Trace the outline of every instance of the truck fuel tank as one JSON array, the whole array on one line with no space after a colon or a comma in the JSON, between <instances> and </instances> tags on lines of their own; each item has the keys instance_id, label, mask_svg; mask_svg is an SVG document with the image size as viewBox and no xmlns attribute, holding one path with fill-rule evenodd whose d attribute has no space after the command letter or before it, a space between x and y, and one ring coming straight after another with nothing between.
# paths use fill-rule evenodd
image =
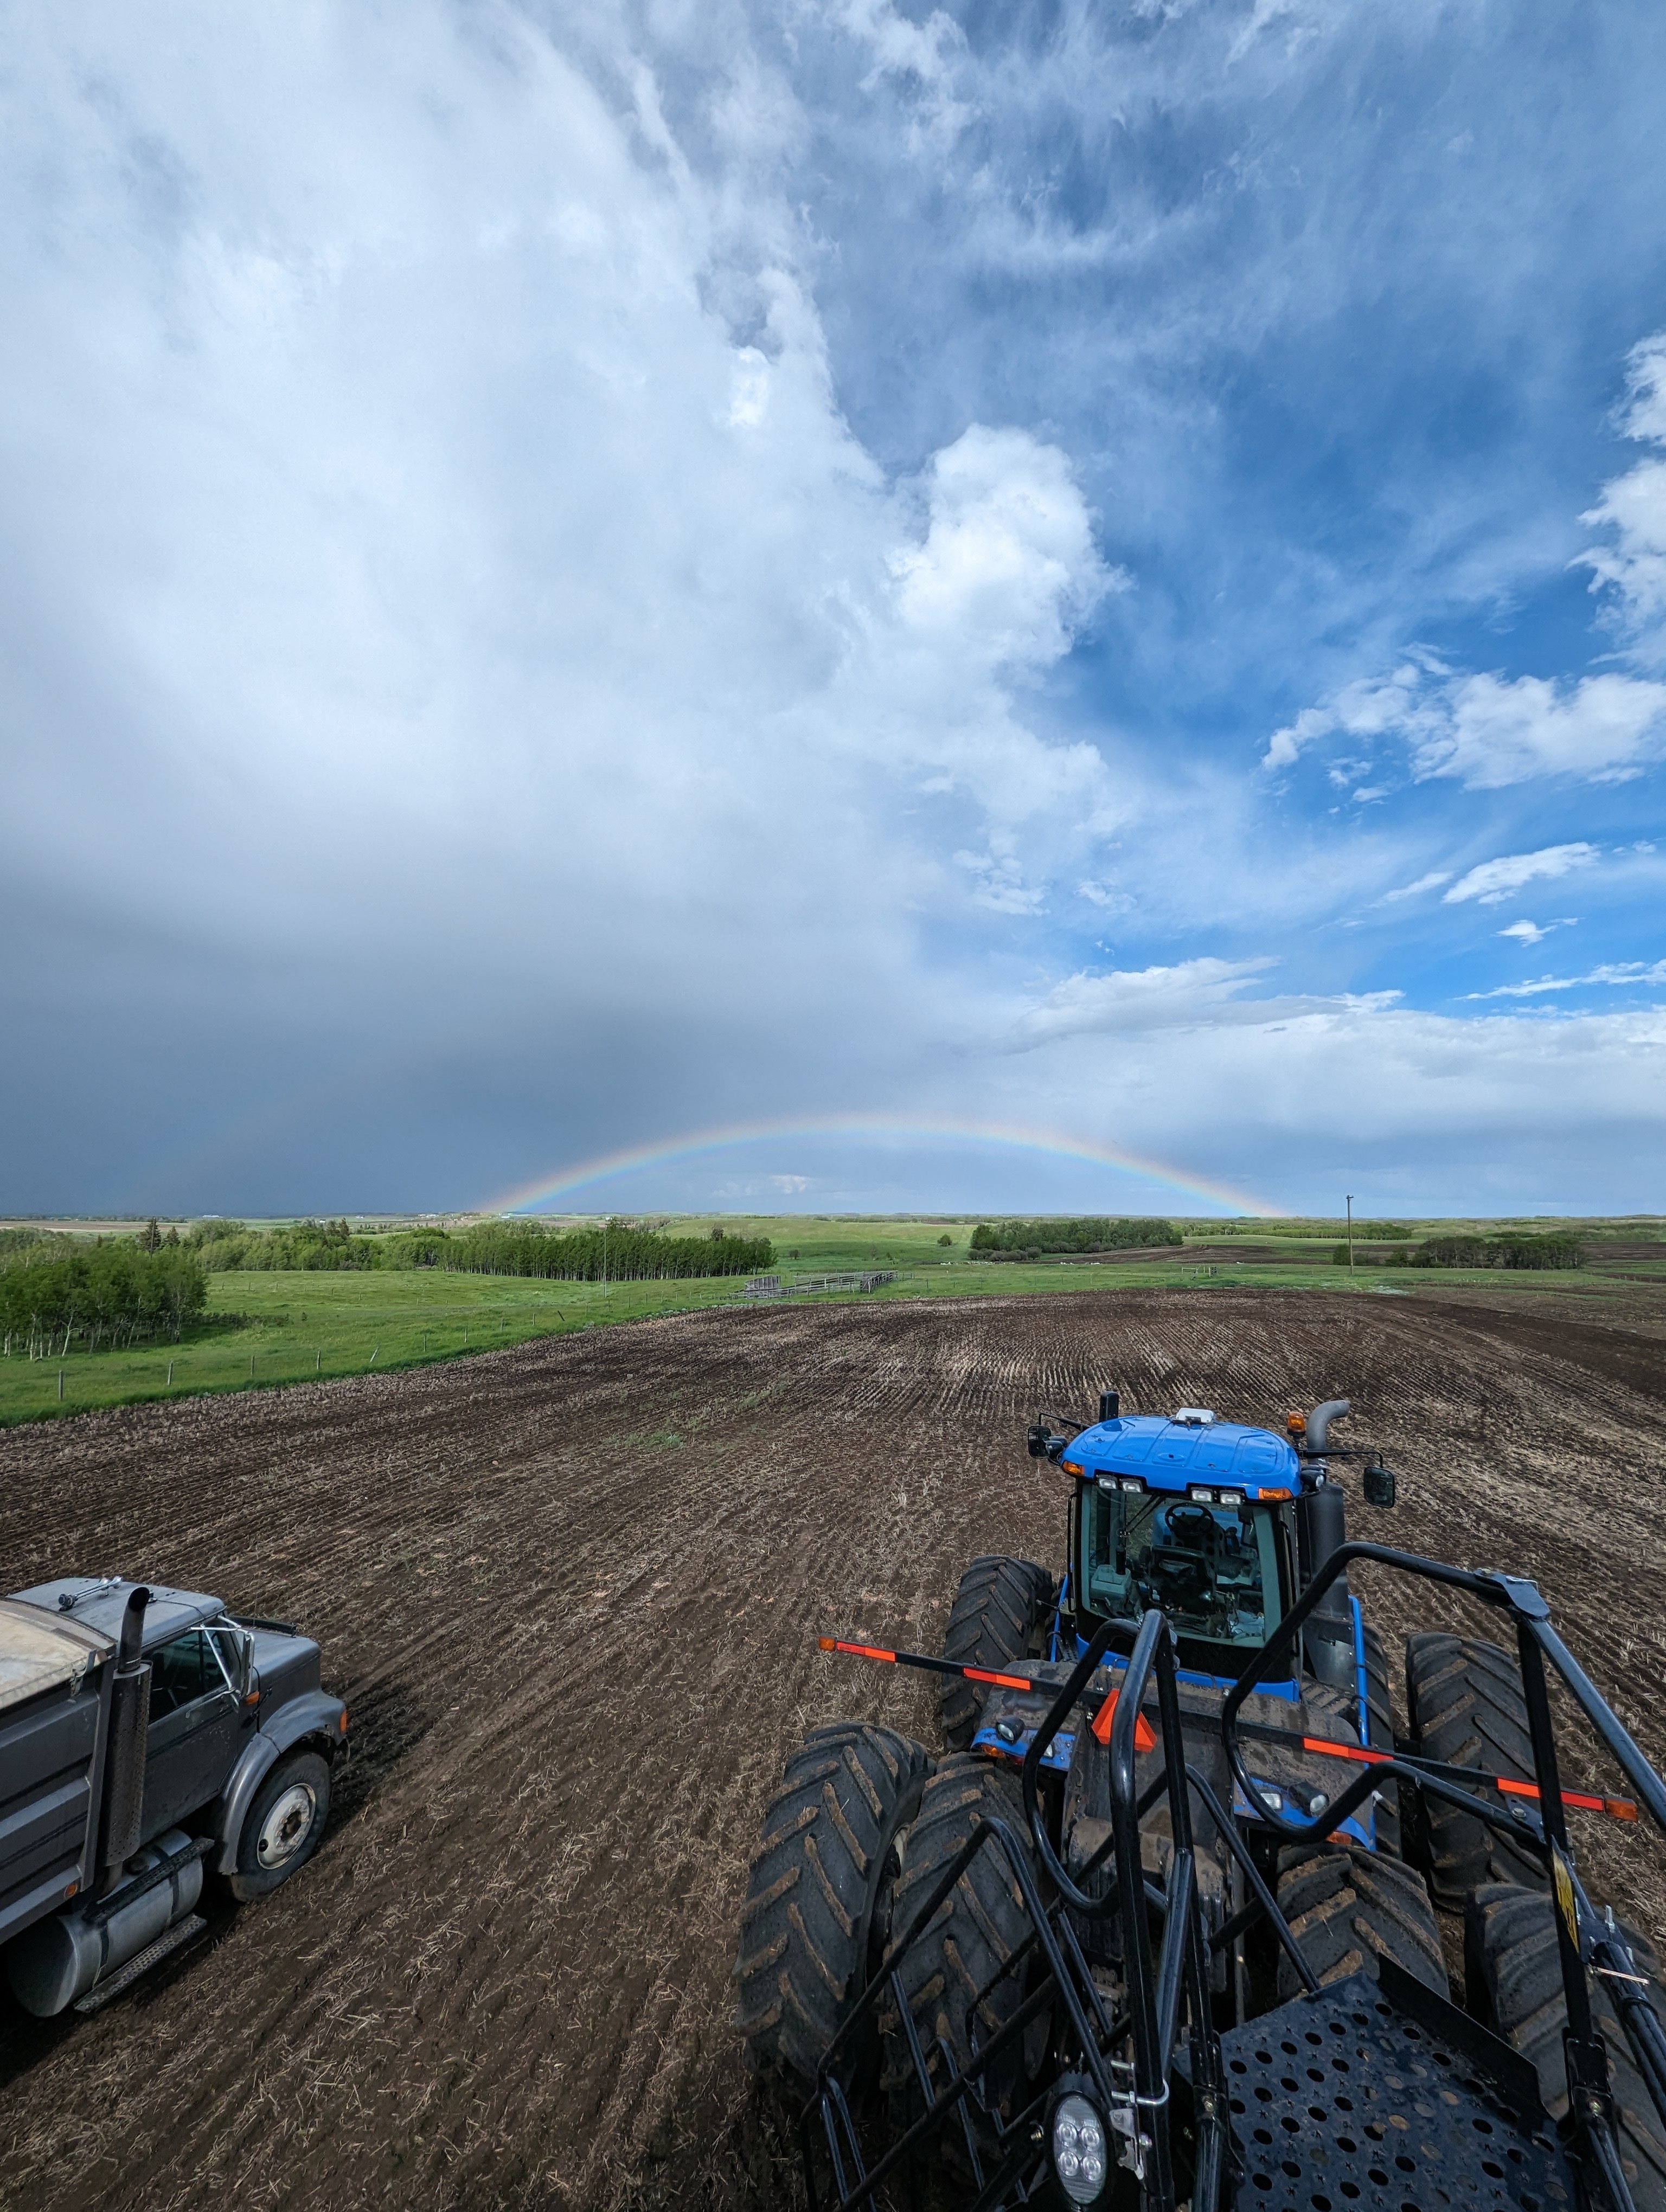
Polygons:
<instances>
[{"instance_id":1,"label":"truck fuel tank","mask_svg":"<svg viewBox=\"0 0 1666 2212\"><path fill-rule=\"evenodd\" d=\"M52 2017L82 1997L192 1913L203 1890L202 1847L182 1831L170 1829L133 1858L128 1880L102 1899L39 1921L13 1941L4 1952L8 1978L19 2002L36 2017Z\"/></svg>"}]
</instances>

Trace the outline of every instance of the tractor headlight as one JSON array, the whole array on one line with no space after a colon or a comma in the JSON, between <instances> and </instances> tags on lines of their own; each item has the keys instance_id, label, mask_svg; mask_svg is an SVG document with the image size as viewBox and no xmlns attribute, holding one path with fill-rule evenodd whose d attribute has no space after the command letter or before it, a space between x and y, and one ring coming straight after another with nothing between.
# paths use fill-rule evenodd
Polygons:
<instances>
[{"instance_id":1,"label":"tractor headlight","mask_svg":"<svg viewBox=\"0 0 1666 2212\"><path fill-rule=\"evenodd\" d=\"M1070 2093L1061 2099L1052 2118L1051 2154L1055 2172L1066 2194L1073 2204L1086 2205L1095 2203L1103 2191L1107 2173L1106 2140L1104 2124L1092 2106L1081 2095Z\"/></svg>"}]
</instances>

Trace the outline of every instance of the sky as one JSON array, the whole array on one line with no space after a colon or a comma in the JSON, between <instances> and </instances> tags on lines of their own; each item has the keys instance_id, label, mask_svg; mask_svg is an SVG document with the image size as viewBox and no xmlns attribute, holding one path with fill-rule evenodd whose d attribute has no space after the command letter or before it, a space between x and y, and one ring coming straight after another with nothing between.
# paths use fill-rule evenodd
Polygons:
<instances>
[{"instance_id":1,"label":"sky","mask_svg":"<svg viewBox=\"0 0 1666 2212\"><path fill-rule=\"evenodd\" d=\"M879 0L561 0L46 6L10 6L0 73L0 744L3 1208L15 1212L442 1211L469 1206L1341 1213L1666 1212L1666 10L1423 0L975 0L939 9Z\"/></svg>"}]
</instances>

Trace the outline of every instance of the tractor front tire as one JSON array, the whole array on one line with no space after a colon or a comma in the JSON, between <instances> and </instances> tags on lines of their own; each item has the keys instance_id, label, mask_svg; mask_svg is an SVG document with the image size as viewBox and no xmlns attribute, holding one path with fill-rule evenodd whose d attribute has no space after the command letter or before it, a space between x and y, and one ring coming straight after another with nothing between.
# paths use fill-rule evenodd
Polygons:
<instances>
[{"instance_id":1,"label":"tractor front tire","mask_svg":"<svg viewBox=\"0 0 1666 2212\"><path fill-rule=\"evenodd\" d=\"M1515 1885L1493 1884L1473 1895L1466 1912L1466 1954L1472 2001L1478 1997L1490 2025L1535 2066L1547 2112L1560 2121L1568 2105L1562 2036L1567 2022L1554 1905L1547 1895ZM1621 2161L1638 2212L1666 2212L1666 2135L1635 2061L1621 2021L1600 1975L1589 1977L1593 2021L1606 2045ZM1658 1960L1648 1942L1629 1927L1618 1923L1639 1972L1650 1978L1649 2000L1665 2027L1666 2002L1660 1991Z\"/></svg>"},{"instance_id":2,"label":"tractor front tire","mask_svg":"<svg viewBox=\"0 0 1666 2212\"><path fill-rule=\"evenodd\" d=\"M848 1722L814 1729L787 1761L782 1783L763 1818L762 1839L750 1871L733 1979L739 1994L734 2025L745 2040L749 2063L774 2086L802 2090L811 2087L844 2014L867 1983L885 1942L902 1833L915 1814L929 1763L923 1747L887 1728ZM870 2035L841 2074L849 2089L870 2069L878 2044Z\"/></svg>"},{"instance_id":3,"label":"tractor front tire","mask_svg":"<svg viewBox=\"0 0 1666 2212\"><path fill-rule=\"evenodd\" d=\"M947 2082L939 2044L946 2045L963 2072L974 2062L973 2038L983 2048L1018 2008L1025 1993L1023 1972L994 1979L1031 1934L1023 1893L1004 1849L993 1839L974 1856L926 1929L899 1958L897 1970L932 2077L933 2097ZM1015 1777L980 1755L961 1753L943 1759L925 1788L896 1890L891 1927L892 1942L903 1939L946 1868L982 1822L1002 1820L1018 1839L1028 1865L1034 1864ZM893 2002L885 2021L885 2079L893 2118L906 2126L924 2109L906 2033ZM975 2084L986 2104L1009 2118L1025 2078L1026 2037L1015 2039ZM948 2130L944 2146L952 2159L961 2130L957 2121Z\"/></svg>"},{"instance_id":4,"label":"tractor front tire","mask_svg":"<svg viewBox=\"0 0 1666 2212\"><path fill-rule=\"evenodd\" d=\"M1325 1844L1315 1847L1299 1846L1281 1852L1276 1898L1298 1944L1322 1985L1343 1980L1362 1970L1376 1979L1378 1959L1385 1955L1443 1997L1450 1993L1439 1935L1426 1884L1417 1870L1380 1852ZM1277 1992L1281 2002L1301 1995L1303 1985L1290 1959L1280 1946Z\"/></svg>"},{"instance_id":5,"label":"tractor front tire","mask_svg":"<svg viewBox=\"0 0 1666 2212\"><path fill-rule=\"evenodd\" d=\"M231 1894L240 1902L252 1902L270 1894L290 1877L313 1854L327 1820L331 1799L331 1766L325 1759L315 1753L298 1752L277 1761L255 1796L240 1833L236 1871L228 1878Z\"/></svg>"},{"instance_id":6,"label":"tractor front tire","mask_svg":"<svg viewBox=\"0 0 1666 2212\"><path fill-rule=\"evenodd\" d=\"M1007 1557L986 1555L975 1558L963 1573L945 1634L941 1656L957 1663L998 1671L1013 1662L1041 1656L1041 1642L1054 1599L1054 1581L1047 1570L1034 1563ZM962 1678L945 1677L940 1692L940 1717L945 1745L953 1752L969 1747L981 1719L984 1697L979 1686Z\"/></svg>"},{"instance_id":7,"label":"tractor front tire","mask_svg":"<svg viewBox=\"0 0 1666 2212\"><path fill-rule=\"evenodd\" d=\"M1535 1772L1530 1733L1517 1663L1511 1654L1488 1640L1427 1632L1408 1638L1406 1658L1408 1716L1415 1749L1426 1759L1529 1782ZM1541 1890L1547 1883L1542 1863L1529 1849L1514 1849L1509 1835L1428 1792L1423 1792L1423 1829L1432 1887L1438 1902L1459 1909L1481 1887L1499 1881Z\"/></svg>"}]
</instances>

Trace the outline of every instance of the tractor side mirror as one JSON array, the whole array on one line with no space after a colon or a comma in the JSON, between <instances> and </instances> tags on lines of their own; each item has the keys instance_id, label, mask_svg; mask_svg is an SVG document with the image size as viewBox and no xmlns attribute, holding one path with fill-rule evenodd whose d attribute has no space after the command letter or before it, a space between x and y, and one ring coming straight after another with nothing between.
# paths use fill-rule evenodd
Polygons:
<instances>
[{"instance_id":1,"label":"tractor side mirror","mask_svg":"<svg viewBox=\"0 0 1666 2212\"><path fill-rule=\"evenodd\" d=\"M1383 1464L1377 1462L1365 1465L1362 1471L1362 1492L1365 1502L1377 1507L1393 1507L1396 1504L1397 1486L1395 1474Z\"/></svg>"},{"instance_id":2,"label":"tractor side mirror","mask_svg":"<svg viewBox=\"0 0 1666 2212\"><path fill-rule=\"evenodd\" d=\"M1051 1435L1050 1430L1045 1424L1037 1423L1030 1425L1027 1435L1027 1448L1030 1457L1036 1458L1044 1456Z\"/></svg>"}]
</instances>

